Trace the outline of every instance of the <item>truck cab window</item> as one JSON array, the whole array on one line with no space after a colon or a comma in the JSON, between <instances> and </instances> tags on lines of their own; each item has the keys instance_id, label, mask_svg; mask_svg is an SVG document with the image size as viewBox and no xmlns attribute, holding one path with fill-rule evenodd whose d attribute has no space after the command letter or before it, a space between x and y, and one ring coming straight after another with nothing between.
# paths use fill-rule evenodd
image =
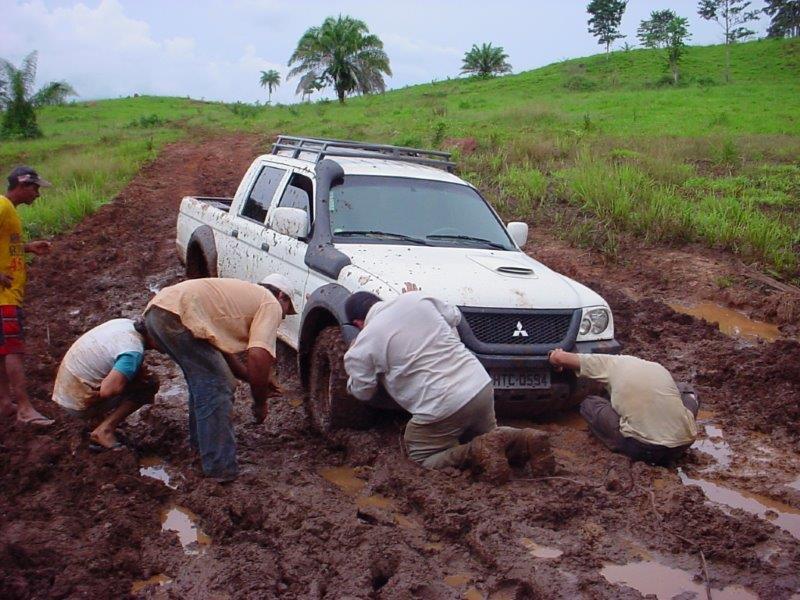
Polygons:
<instances>
[{"instance_id":1,"label":"truck cab window","mask_svg":"<svg viewBox=\"0 0 800 600\"><path fill-rule=\"evenodd\" d=\"M298 208L310 213L310 207L313 194L313 185L311 179L300 174L294 173L291 178L278 204L279 207L285 207Z\"/></svg>"},{"instance_id":2,"label":"truck cab window","mask_svg":"<svg viewBox=\"0 0 800 600\"><path fill-rule=\"evenodd\" d=\"M244 217L251 219L260 223L264 223L268 210L276 191L286 172L285 170L272 167L264 166L259 174L243 206L240 214Z\"/></svg>"}]
</instances>

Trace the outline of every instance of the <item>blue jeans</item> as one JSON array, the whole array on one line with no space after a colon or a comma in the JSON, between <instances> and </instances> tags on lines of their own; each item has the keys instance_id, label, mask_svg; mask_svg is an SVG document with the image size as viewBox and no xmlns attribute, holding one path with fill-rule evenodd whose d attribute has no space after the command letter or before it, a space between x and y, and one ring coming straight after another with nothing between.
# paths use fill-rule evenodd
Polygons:
<instances>
[{"instance_id":1,"label":"blue jeans","mask_svg":"<svg viewBox=\"0 0 800 600\"><path fill-rule=\"evenodd\" d=\"M232 478L238 473L235 436L230 417L235 383L233 376L222 353L206 341L196 338L181 322L178 316L155 306L148 309L144 319L148 332L158 344L180 367L186 380L189 391L189 432L191 445L199 450L204 474L211 477Z\"/></svg>"}]
</instances>

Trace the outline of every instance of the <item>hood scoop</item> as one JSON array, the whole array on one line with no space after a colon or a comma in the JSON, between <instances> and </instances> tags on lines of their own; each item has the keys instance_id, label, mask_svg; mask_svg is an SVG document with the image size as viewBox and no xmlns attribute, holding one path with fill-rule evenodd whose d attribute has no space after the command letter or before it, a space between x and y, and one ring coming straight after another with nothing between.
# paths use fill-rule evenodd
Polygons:
<instances>
[{"instance_id":1,"label":"hood scoop","mask_svg":"<svg viewBox=\"0 0 800 600\"><path fill-rule=\"evenodd\" d=\"M526 275L531 275L535 272L531 269L526 267L508 266L502 266L495 269L499 272L504 274L517 275L523 276Z\"/></svg>"}]
</instances>

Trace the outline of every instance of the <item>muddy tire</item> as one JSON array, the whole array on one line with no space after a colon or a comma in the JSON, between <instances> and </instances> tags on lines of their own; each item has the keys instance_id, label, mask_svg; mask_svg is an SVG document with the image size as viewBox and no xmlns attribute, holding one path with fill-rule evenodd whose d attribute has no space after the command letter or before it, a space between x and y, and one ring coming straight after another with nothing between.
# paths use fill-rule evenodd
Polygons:
<instances>
[{"instance_id":1,"label":"muddy tire","mask_svg":"<svg viewBox=\"0 0 800 600\"><path fill-rule=\"evenodd\" d=\"M202 250L198 248L192 248L187 256L186 267L186 277L189 279L206 278L211 276L207 260Z\"/></svg>"},{"instance_id":2,"label":"muddy tire","mask_svg":"<svg viewBox=\"0 0 800 600\"><path fill-rule=\"evenodd\" d=\"M326 434L341 428L364 429L375 423L375 411L365 404L347 393L347 377L344 367L343 358L347 348L343 340L338 326L331 326L322 330L315 341L311 354L306 405L311 424L319 433Z\"/></svg>"}]
</instances>

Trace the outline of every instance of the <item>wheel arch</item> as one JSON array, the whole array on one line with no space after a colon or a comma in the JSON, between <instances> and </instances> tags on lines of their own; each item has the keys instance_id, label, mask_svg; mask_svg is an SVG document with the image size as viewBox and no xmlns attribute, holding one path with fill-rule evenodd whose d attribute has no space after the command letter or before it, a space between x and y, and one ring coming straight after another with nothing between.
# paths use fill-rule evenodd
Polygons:
<instances>
[{"instance_id":1,"label":"wheel arch","mask_svg":"<svg viewBox=\"0 0 800 600\"><path fill-rule=\"evenodd\" d=\"M217 265L218 257L213 229L207 225L202 225L195 230L192 234L187 245L186 262L186 273L188 278L209 277L217 277Z\"/></svg>"}]
</instances>

